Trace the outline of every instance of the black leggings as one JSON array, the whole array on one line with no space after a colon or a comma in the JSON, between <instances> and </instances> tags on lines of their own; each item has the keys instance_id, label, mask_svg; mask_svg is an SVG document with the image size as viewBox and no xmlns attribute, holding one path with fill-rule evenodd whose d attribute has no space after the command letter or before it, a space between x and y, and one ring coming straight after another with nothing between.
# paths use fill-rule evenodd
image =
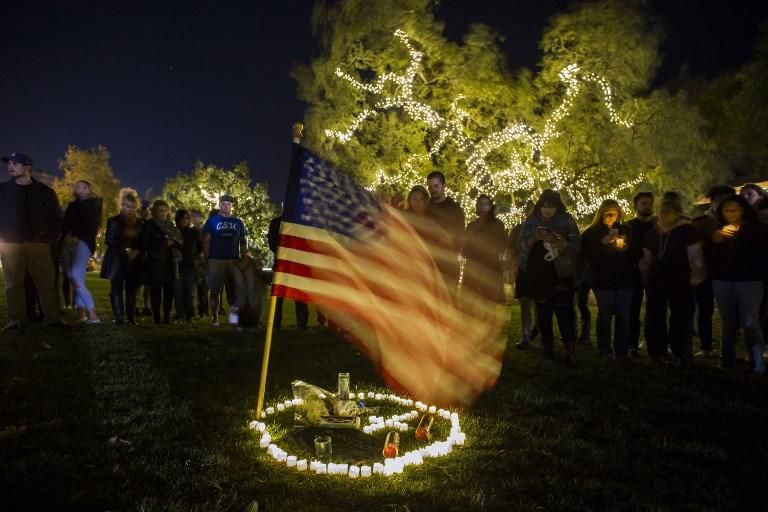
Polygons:
<instances>
[{"instance_id":1,"label":"black leggings","mask_svg":"<svg viewBox=\"0 0 768 512\"><path fill-rule=\"evenodd\" d=\"M656 359L666 354L668 347L672 349L673 354L683 363L689 363L692 358L692 335L693 317L695 306L695 293L693 287L683 284L669 284L652 286L647 291L647 297L645 319L645 335L648 353L652 358Z\"/></svg>"},{"instance_id":2,"label":"black leggings","mask_svg":"<svg viewBox=\"0 0 768 512\"><path fill-rule=\"evenodd\" d=\"M574 290L560 290L553 297L546 299L536 299L535 304L538 324L542 338L542 342L545 348L550 349L553 345L554 339L553 316L557 318L558 326L562 337L562 341L566 344L575 343L576 338L575 317L575 313L573 305L573 298Z\"/></svg>"},{"instance_id":3,"label":"black leggings","mask_svg":"<svg viewBox=\"0 0 768 512\"><path fill-rule=\"evenodd\" d=\"M138 277L132 276L129 276L110 280L110 297L112 301L113 308L116 308L120 311L113 311L122 320L124 313L128 320L133 320L135 315L136 295L139 282Z\"/></svg>"},{"instance_id":4,"label":"black leggings","mask_svg":"<svg viewBox=\"0 0 768 512\"><path fill-rule=\"evenodd\" d=\"M169 319L173 304L175 288L175 279L161 281L159 280L152 280L150 283L150 300L153 317L155 323L160 323L161 319L161 310L162 312L162 319L167 322Z\"/></svg>"}]
</instances>

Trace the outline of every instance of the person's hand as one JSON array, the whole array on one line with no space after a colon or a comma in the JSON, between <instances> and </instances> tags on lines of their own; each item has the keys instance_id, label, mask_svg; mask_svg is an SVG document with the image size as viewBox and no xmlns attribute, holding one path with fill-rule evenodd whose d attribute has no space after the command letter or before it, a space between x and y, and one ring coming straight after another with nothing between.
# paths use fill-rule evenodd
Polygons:
<instances>
[{"instance_id":1,"label":"person's hand","mask_svg":"<svg viewBox=\"0 0 768 512\"><path fill-rule=\"evenodd\" d=\"M706 272L702 269L695 269L695 268L691 270L690 280L689 281L692 286L697 286L705 280L706 276Z\"/></svg>"},{"instance_id":2,"label":"person's hand","mask_svg":"<svg viewBox=\"0 0 768 512\"><path fill-rule=\"evenodd\" d=\"M718 229L718 234L725 239L726 238L733 238L738 232L738 226L730 225L724 225L719 231Z\"/></svg>"},{"instance_id":3,"label":"person's hand","mask_svg":"<svg viewBox=\"0 0 768 512\"><path fill-rule=\"evenodd\" d=\"M566 244L566 241L562 236L553 234L548 241L553 248L560 250L564 248Z\"/></svg>"},{"instance_id":4,"label":"person's hand","mask_svg":"<svg viewBox=\"0 0 768 512\"><path fill-rule=\"evenodd\" d=\"M602 244L607 245L608 245L614 242L614 241L618 237L619 233L618 229L614 228L613 228L609 230L609 231L601 240Z\"/></svg>"}]
</instances>

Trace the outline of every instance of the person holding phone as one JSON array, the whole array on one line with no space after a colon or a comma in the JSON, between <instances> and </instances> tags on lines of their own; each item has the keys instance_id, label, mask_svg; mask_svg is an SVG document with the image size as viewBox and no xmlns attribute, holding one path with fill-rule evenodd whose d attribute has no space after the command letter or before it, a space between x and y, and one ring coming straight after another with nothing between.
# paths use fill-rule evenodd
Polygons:
<instances>
[{"instance_id":1,"label":"person holding phone","mask_svg":"<svg viewBox=\"0 0 768 512\"><path fill-rule=\"evenodd\" d=\"M597 346L601 357L614 355L617 360L626 360L628 356L629 318L635 278L634 270L640 255L635 244L631 243L631 229L622 223L623 212L618 202L612 199L607 199L602 202L590 227L586 229L582 235L581 242L582 255L589 265L588 283L594 292L598 307L597 326ZM611 346L611 327L615 323L615 335Z\"/></svg>"},{"instance_id":2,"label":"person holding phone","mask_svg":"<svg viewBox=\"0 0 768 512\"><path fill-rule=\"evenodd\" d=\"M557 318L558 325L570 364L575 366L575 343L576 339L575 314L573 307L574 285L574 258L580 250L580 238L578 228L574 219L567 211L559 193L550 189L543 191L535 205L533 214L527 218L521 229L519 262L521 271L525 272L531 294L534 300L545 355L550 358L554 357L553 345L554 341L553 316Z\"/></svg>"}]
</instances>

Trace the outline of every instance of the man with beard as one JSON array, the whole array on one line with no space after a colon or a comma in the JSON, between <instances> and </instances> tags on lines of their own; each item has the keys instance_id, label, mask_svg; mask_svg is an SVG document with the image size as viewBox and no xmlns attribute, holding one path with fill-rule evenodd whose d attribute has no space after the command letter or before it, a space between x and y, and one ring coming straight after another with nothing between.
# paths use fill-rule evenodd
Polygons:
<instances>
[{"instance_id":1,"label":"man with beard","mask_svg":"<svg viewBox=\"0 0 768 512\"><path fill-rule=\"evenodd\" d=\"M427 179L430 201L426 211L426 216L436 224L441 232L437 235L438 245L449 250L451 256L444 258L438 258L437 264L450 287L458 278L459 273L458 258L461 248L465 225L465 217L464 212L460 205L445 194L445 177L442 172L434 171L429 174Z\"/></svg>"},{"instance_id":2,"label":"man with beard","mask_svg":"<svg viewBox=\"0 0 768 512\"><path fill-rule=\"evenodd\" d=\"M638 260L642 253L642 243L647 232L655 226L656 220L654 214L654 195L650 192L640 192L635 195L633 201L636 217L626 223L631 228L630 249ZM633 294L630 307L628 347L630 356L635 357L639 354L638 349L640 332L641 332L640 314L645 293L639 268L635 268L635 274Z\"/></svg>"}]
</instances>

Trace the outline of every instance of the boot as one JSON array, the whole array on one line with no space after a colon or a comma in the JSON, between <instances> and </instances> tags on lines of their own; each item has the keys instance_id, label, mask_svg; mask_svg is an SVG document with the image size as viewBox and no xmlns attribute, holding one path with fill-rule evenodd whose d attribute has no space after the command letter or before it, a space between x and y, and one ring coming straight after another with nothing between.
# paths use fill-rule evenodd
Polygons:
<instances>
[{"instance_id":1,"label":"boot","mask_svg":"<svg viewBox=\"0 0 768 512\"><path fill-rule=\"evenodd\" d=\"M581 331L578 339L578 343L589 344L591 339L591 322L589 321L582 322Z\"/></svg>"},{"instance_id":2,"label":"boot","mask_svg":"<svg viewBox=\"0 0 768 512\"><path fill-rule=\"evenodd\" d=\"M126 293L126 323L132 325L137 325L135 320L136 312L136 298L135 294Z\"/></svg>"},{"instance_id":3,"label":"boot","mask_svg":"<svg viewBox=\"0 0 768 512\"><path fill-rule=\"evenodd\" d=\"M118 295L110 295L110 301L114 318L113 322L117 325L122 325L124 322L123 307L123 303L122 296Z\"/></svg>"},{"instance_id":4,"label":"boot","mask_svg":"<svg viewBox=\"0 0 768 512\"><path fill-rule=\"evenodd\" d=\"M549 359L554 359L553 341L542 338L542 344L545 357Z\"/></svg>"},{"instance_id":5,"label":"boot","mask_svg":"<svg viewBox=\"0 0 768 512\"><path fill-rule=\"evenodd\" d=\"M565 348L568 362L571 367L575 367L576 365L575 348L575 344L572 342L567 342L564 344Z\"/></svg>"}]
</instances>

